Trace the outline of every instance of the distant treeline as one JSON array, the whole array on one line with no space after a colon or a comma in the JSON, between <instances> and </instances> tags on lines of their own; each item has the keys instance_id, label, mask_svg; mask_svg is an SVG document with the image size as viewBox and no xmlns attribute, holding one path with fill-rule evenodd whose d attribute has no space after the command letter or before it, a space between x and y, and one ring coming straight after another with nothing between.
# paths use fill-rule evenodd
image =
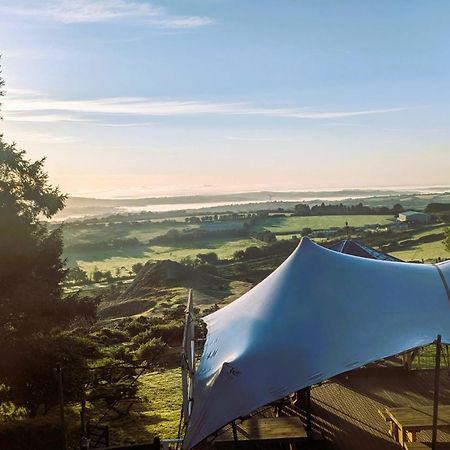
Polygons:
<instances>
[{"instance_id":1,"label":"distant treeline","mask_svg":"<svg viewBox=\"0 0 450 450\"><path fill-rule=\"evenodd\" d=\"M102 251L110 249L118 250L141 247L144 244L136 238L115 238L117 239L104 240L96 242L86 242L78 243L66 246L65 250L74 252L95 251Z\"/></svg>"},{"instance_id":2,"label":"distant treeline","mask_svg":"<svg viewBox=\"0 0 450 450\"><path fill-rule=\"evenodd\" d=\"M245 226L238 229L228 229L209 231L200 228L182 232L176 229L171 229L165 234L149 240L149 245L167 245L190 242L206 239L229 238L237 238L246 237L249 235L248 228Z\"/></svg>"},{"instance_id":3,"label":"distant treeline","mask_svg":"<svg viewBox=\"0 0 450 450\"><path fill-rule=\"evenodd\" d=\"M290 240L283 240L277 241L269 245L262 247L249 247L244 250L239 250L234 253L233 258L236 261L249 261L255 259L266 257L269 257L277 255L287 255L291 253L297 246L299 242L299 238L294 238Z\"/></svg>"},{"instance_id":4,"label":"distant treeline","mask_svg":"<svg viewBox=\"0 0 450 450\"><path fill-rule=\"evenodd\" d=\"M450 204L448 203L431 203L426 206L425 211L425 212L430 214L445 213L450 213Z\"/></svg>"},{"instance_id":5,"label":"distant treeline","mask_svg":"<svg viewBox=\"0 0 450 450\"><path fill-rule=\"evenodd\" d=\"M395 205L391 208L383 206L379 207L372 207L364 205L361 202L355 205L333 204L328 204L322 203L319 205L315 205L311 206L307 204L299 204L295 206L294 214L298 216L312 216L335 215L390 215L388 214L396 215L404 211L402 205L398 204Z\"/></svg>"}]
</instances>

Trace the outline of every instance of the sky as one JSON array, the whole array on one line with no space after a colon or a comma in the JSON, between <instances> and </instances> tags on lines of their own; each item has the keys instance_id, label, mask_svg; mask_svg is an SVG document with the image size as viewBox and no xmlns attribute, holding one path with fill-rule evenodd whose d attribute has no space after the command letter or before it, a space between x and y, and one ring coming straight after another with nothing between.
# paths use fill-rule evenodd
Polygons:
<instances>
[{"instance_id":1,"label":"sky","mask_svg":"<svg viewBox=\"0 0 450 450\"><path fill-rule=\"evenodd\" d=\"M0 54L7 95L2 99L0 131L7 142L15 142L34 159L46 156L50 179L69 194L106 197L163 195L261 190L306 190L360 187L450 185L450 2L443 0L158 0L0 0Z\"/></svg>"}]
</instances>

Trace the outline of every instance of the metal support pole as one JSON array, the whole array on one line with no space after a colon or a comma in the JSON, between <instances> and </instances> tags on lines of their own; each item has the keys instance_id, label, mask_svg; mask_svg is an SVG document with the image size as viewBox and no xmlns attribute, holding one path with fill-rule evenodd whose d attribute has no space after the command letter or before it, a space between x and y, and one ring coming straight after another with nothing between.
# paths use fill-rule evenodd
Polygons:
<instances>
[{"instance_id":1,"label":"metal support pole","mask_svg":"<svg viewBox=\"0 0 450 450\"><path fill-rule=\"evenodd\" d=\"M232 422L233 442L234 440L234 449L237 450L238 446L238 437L236 424L234 419Z\"/></svg>"},{"instance_id":2,"label":"metal support pole","mask_svg":"<svg viewBox=\"0 0 450 450\"><path fill-rule=\"evenodd\" d=\"M66 450L67 448L65 429L64 407L63 388L62 369L60 363L57 363L56 367L56 371L58 383L58 393L59 399L60 415L61 437L62 450Z\"/></svg>"},{"instance_id":3,"label":"metal support pole","mask_svg":"<svg viewBox=\"0 0 450 450\"><path fill-rule=\"evenodd\" d=\"M306 414L307 430L307 434L308 438L312 438L312 433L311 412L311 386L309 386L306 390Z\"/></svg>"},{"instance_id":4,"label":"metal support pole","mask_svg":"<svg viewBox=\"0 0 450 450\"><path fill-rule=\"evenodd\" d=\"M435 342L436 346L435 361L435 367L434 390L433 413L432 445L432 450L436 450L437 430L438 415L439 393L440 364L441 356L441 335L438 335Z\"/></svg>"}]
</instances>

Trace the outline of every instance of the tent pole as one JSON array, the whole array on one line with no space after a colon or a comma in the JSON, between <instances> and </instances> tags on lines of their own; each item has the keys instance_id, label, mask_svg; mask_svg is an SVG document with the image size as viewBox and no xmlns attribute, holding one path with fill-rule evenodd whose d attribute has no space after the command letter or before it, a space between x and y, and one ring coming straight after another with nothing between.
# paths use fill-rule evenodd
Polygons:
<instances>
[{"instance_id":1,"label":"tent pole","mask_svg":"<svg viewBox=\"0 0 450 450\"><path fill-rule=\"evenodd\" d=\"M435 367L434 390L433 413L432 445L432 450L436 450L437 430L438 413L439 393L440 364L441 356L441 335L438 335L435 342L436 346L435 361Z\"/></svg>"},{"instance_id":2,"label":"tent pole","mask_svg":"<svg viewBox=\"0 0 450 450\"><path fill-rule=\"evenodd\" d=\"M236 424L234 419L232 422L232 429L234 445L234 449L237 450L238 446L238 440L237 429Z\"/></svg>"},{"instance_id":3,"label":"tent pole","mask_svg":"<svg viewBox=\"0 0 450 450\"><path fill-rule=\"evenodd\" d=\"M308 386L306 390L306 410L307 408L306 414L307 430L307 434L308 438L312 438L312 432L311 427L312 429L311 422L311 386Z\"/></svg>"}]
</instances>

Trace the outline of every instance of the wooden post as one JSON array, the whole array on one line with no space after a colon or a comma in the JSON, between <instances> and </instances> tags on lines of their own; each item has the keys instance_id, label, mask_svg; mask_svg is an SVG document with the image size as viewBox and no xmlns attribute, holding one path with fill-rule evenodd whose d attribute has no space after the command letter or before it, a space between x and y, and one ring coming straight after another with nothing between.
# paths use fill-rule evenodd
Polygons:
<instances>
[{"instance_id":1,"label":"wooden post","mask_svg":"<svg viewBox=\"0 0 450 450\"><path fill-rule=\"evenodd\" d=\"M435 361L435 367L434 390L433 413L432 445L432 450L436 450L437 430L438 414L439 392L440 365L441 355L441 335L438 335L435 342L436 346Z\"/></svg>"},{"instance_id":2,"label":"wooden post","mask_svg":"<svg viewBox=\"0 0 450 450\"><path fill-rule=\"evenodd\" d=\"M307 434L308 438L312 439L312 434L311 413L311 386L309 386L306 390L306 414L307 430Z\"/></svg>"},{"instance_id":3,"label":"wooden post","mask_svg":"<svg viewBox=\"0 0 450 450\"><path fill-rule=\"evenodd\" d=\"M238 437L236 424L234 419L232 422L232 429L234 445L234 449L237 450L238 448Z\"/></svg>"},{"instance_id":4,"label":"wooden post","mask_svg":"<svg viewBox=\"0 0 450 450\"><path fill-rule=\"evenodd\" d=\"M86 402L84 388L83 391L81 405L80 417L81 419L81 434L82 434L80 442L80 446L81 450L89 450L89 442L87 429L86 408Z\"/></svg>"},{"instance_id":5,"label":"wooden post","mask_svg":"<svg viewBox=\"0 0 450 450\"><path fill-rule=\"evenodd\" d=\"M56 367L56 371L58 382L58 392L59 400L60 416L61 436L61 440L62 450L66 450L67 448L65 429L64 407L63 388L62 369L60 363L57 363Z\"/></svg>"}]
</instances>

